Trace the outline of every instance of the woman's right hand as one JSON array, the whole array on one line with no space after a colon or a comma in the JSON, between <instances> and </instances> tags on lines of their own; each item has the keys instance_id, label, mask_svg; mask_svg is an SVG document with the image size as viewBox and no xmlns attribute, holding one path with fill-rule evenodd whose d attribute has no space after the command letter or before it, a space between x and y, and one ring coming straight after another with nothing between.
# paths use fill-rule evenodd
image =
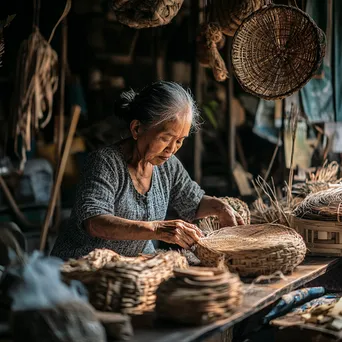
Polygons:
<instances>
[{"instance_id":1,"label":"woman's right hand","mask_svg":"<svg viewBox=\"0 0 342 342\"><path fill-rule=\"evenodd\" d=\"M167 221L155 221L151 222L153 225L153 229L156 234L156 239L172 244L177 244L183 248L188 249L194 244L202 237L204 236L203 232L195 225L181 220L169 220Z\"/></svg>"}]
</instances>

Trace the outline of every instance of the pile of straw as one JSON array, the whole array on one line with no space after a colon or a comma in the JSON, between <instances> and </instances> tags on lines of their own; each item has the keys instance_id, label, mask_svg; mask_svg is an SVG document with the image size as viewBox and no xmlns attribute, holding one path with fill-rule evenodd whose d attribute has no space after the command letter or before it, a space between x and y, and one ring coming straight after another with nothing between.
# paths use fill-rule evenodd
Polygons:
<instances>
[{"instance_id":1,"label":"pile of straw","mask_svg":"<svg viewBox=\"0 0 342 342\"><path fill-rule=\"evenodd\" d=\"M131 315L137 315L153 311L155 306L156 295L156 291L160 284L172 276L174 268L188 268L187 260L177 252L171 251L154 255L147 255L136 257L124 257L119 255L112 251L104 249L99 249L92 252L87 256L78 260L71 260L64 264L61 271L66 282L73 280L79 280L86 286L89 292L89 298L90 302L97 310L119 312Z\"/></svg>"},{"instance_id":2,"label":"pile of straw","mask_svg":"<svg viewBox=\"0 0 342 342\"><path fill-rule=\"evenodd\" d=\"M199 241L195 251L196 256L200 259L203 266L228 267L230 271L235 272L244 277L263 275L268 275L278 271L285 273L292 272L296 266L302 262L306 253L306 247L302 237L291 228L276 224L265 224L261 225L250 225L224 228L214 231L210 234Z\"/></svg>"},{"instance_id":3,"label":"pile of straw","mask_svg":"<svg viewBox=\"0 0 342 342\"><path fill-rule=\"evenodd\" d=\"M325 190L310 194L293 210L293 214L297 217L305 219L313 220L326 221L336 221L340 222L342 215L342 186L338 186L338 187Z\"/></svg>"},{"instance_id":4,"label":"pile of straw","mask_svg":"<svg viewBox=\"0 0 342 342\"><path fill-rule=\"evenodd\" d=\"M308 179L305 183L301 183L295 184L292 188L292 193L298 196L305 197L310 194L313 193L329 189L342 182L342 179L338 177L340 167L337 162L334 161L330 163L325 162L322 167L315 172L310 174Z\"/></svg>"},{"instance_id":5,"label":"pile of straw","mask_svg":"<svg viewBox=\"0 0 342 342\"><path fill-rule=\"evenodd\" d=\"M242 284L238 276L234 275L227 271L214 268L192 267L185 270L175 270L175 277L171 278L160 286L157 292L156 312L159 317L165 319L185 324L198 325L207 324L214 321L228 317L239 307L242 302L243 295Z\"/></svg>"}]
</instances>

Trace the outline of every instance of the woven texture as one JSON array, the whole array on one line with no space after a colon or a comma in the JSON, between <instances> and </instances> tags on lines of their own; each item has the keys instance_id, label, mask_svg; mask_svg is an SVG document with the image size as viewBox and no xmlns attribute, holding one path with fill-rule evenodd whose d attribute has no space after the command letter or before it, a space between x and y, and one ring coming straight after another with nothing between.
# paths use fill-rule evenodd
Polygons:
<instances>
[{"instance_id":1,"label":"woven texture","mask_svg":"<svg viewBox=\"0 0 342 342\"><path fill-rule=\"evenodd\" d=\"M250 211L247 204L241 200L237 198L231 197L223 197L219 198L227 202L243 219L245 223L246 224L250 224L251 214L250 216ZM216 216L212 216L199 220L199 221L198 225L204 233L209 233L214 230L218 230L220 227L220 223L217 217Z\"/></svg>"},{"instance_id":2,"label":"woven texture","mask_svg":"<svg viewBox=\"0 0 342 342\"><path fill-rule=\"evenodd\" d=\"M325 36L312 19L304 12L295 7L282 5L271 5L257 11L251 15L243 22L234 35L231 53L232 65L237 79L246 92L268 100L281 99L286 97L297 91L307 83L318 69L325 53Z\"/></svg>"},{"instance_id":3,"label":"woven texture","mask_svg":"<svg viewBox=\"0 0 342 342\"><path fill-rule=\"evenodd\" d=\"M245 18L261 7L264 2L263 0L212 0L210 7L210 20L219 24L223 33L229 36L233 36L237 29L241 24Z\"/></svg>"},{"instance_id":4,"label":"woven texture","mask_svg":"<svg viewBox=\"0 0 342 342\"><path fill-rule=\"evenodd\" d=\"M108 311L119 312L131 315L142 314L154 310L156 297L156 291L159 285L173 275L174 268L184 268L188 267L186 259L177 252L171 251L154 255L144 255L137 257L123 257L110 250L104 249L97 249L84 258L76 260L71 260L64 264L62 270L62 274L66 281L75 280L80 280L88 289L90 303L97 309L101 311Z\"/></svg>"},{"instance_id":5,"label":"woven texture","mask_svg":"<svg viewBox=\"0 0 342 342\"><path fill-rule=\"evenodd\" d=\"M137 0L112 0L112 7L116 15L117 20L121 23L133 28L142 28L155 27L168 24L177 14L181 7L184 0L143 0L145 1Z\"/></svg>"},{"instance_id":6,"label":"woven texture","mask_svg":"<svg viewBox=\"0 0 342 342\"><path fill-rule=\"evenodd\" d=\"M213 232L199 241L195 251L196 256L200 259L203 266L211 266L216 265L220 267L228 266L229 270L245 277L263 275L268 275L278 271L285 273L292 272L296 266L302 262L306 253L306 247L303 239L294 229L275 224L265 224L263 225L251 225L223 228Z\"/></svg>"},{"instance_id":7,"label":"woven texture","mask_svg":"<svg viewBox=\"0 0 342 342\"><path fill-rule=\"evenodd\" d=\"M214 268L191 267L185 270L175 270L175 277L171 278L160 286L157 292L156 312L159 317L184 324L198 325L207 324L213 321L229 317L240 305L243 297L242 284L238 276L234 275L227 271Z\"/></svg>"}]
</instances>

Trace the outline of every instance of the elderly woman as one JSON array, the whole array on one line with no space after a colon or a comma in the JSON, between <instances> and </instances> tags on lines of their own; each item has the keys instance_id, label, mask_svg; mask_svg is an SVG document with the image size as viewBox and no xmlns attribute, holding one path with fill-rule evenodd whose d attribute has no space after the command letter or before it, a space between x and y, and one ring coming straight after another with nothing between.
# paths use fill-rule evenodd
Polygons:
<instances>
[{"instance_id":1,"label":"elderly woman","mask_svg":"<svg viewBox=\"0 0 342 342\"><path fill-rule=\"evenodd\" d=\"M131 136L113 145L91 153L87 160L78 190L75 203L68 226L57 239L52 254L64 259L81 257L96 248L108 248L127 256L135 256L141 253L154 253L153 240L159 240L178 245L187 249L202 237L202 233L198 227L191 223L193 220L213 215L217 216L222 226L230 226L243 223L242 219L228 204L217 198L206 196L201 188L190 177L175 155L189 135L191 127L197 127L199 114L195 104L189 92L176 83L161 81L144 88L140 93L129 91L122 94L115 114L126 122ZM169 204L178 213L180 220L165 220Z\"/></svg>"}]
</instances>

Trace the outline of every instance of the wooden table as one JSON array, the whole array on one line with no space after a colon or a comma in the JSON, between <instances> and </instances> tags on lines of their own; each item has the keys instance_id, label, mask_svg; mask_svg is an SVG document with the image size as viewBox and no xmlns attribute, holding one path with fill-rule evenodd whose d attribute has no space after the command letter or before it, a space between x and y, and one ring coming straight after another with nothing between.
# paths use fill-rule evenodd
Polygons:
<instances>
[{"instance_id":1,"label":"wooden table","mask_svg":"<svg viewBox=\"0 0 342 342\"><path fill-rule=\"evenodd\" d=\"M246 294L242 306L234 315L229 318L209 325L198 327L183 327L179 325L156 322L151 327L145 328L134 328L134 338L130 341L135 342L144 342L148 341L159 342L186 342L203 340L217 333L225 331L236 324L256 313L278 300L281 296L294 290L322 275L337 265L339 259L331 258L312 257L307 259L290 275L286 276L286 280L280 280L271 284L255 285L245 284Z\"/></svg>"}]
</instances>

